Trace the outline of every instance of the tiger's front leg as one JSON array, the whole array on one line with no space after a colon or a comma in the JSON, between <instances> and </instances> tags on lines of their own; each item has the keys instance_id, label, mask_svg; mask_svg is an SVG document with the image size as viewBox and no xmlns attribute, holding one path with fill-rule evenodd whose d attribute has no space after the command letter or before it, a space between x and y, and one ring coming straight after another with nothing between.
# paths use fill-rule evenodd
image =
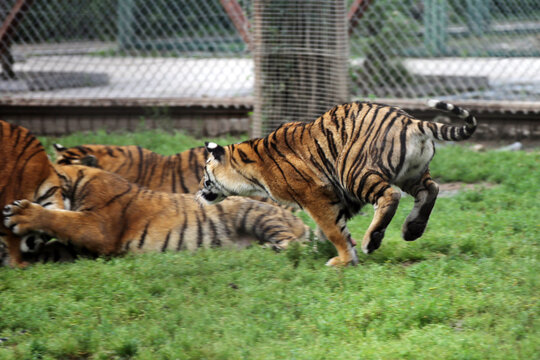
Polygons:
<instances>
[{"instance_id":1,"label":"tiger's front leg","mask_svg":"<svg viewBox=\"0 0 540 360\"><path fill-rule=\"evenodd\" d=\"M3 210L4 220L4 225L14 233L20 236L32 231L43 232L52 236L63 242L71 241L74 244L85 248L92 252L103 254L111 254L114 250L114 241L107 241L105 227L97 217L91 212L82 212L63 210L47 209L38 204L25 200L18 200L10 204L5 206Z\"/></svg>"},{"instance_id":2,"label":"tiger's front leg","mask_svg":"<svg viewBox=\"0 0 540 360\"><path fill-rule=\"evenodd\" d=\"M6 249L6 253L7 252L6 256L9 262L9 266L14 267L24 268L24 267L28 266L28 263L22 260L22 254L20 248L21 238L12 234L5 235ZM2 263L0 260L0 267Z\"/></svg>"},{"instance_id":3,"label":"tiger's front leg","mask_svg":"<svg viewBox=\"0 0 540 360\"><path fill-rule=\"evenodd\" d=\"M328 240L332 242L338 252L338 256L331 259L326 263L329 266L336 266L357 265L358 261L357 253L355 247L356 244L352 238L347 227L345 218L341 216L338 206L328 207L328 203L332 203L331 199L327 199L323 197L319 197L316 201L312 199L308 206L304 206L305 209L317 224L319 228Z\"/></svg>"}]
</instances>

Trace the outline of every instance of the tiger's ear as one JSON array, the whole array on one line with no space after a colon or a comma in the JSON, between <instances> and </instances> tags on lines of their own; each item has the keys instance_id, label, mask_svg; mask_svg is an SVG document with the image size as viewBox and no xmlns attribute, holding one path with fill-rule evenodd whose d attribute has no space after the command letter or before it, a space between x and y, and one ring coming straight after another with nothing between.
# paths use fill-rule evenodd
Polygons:
<instances>
[{"instance_id":1,"label":"tiger's ear","mask_svg":"<svg viewBox=\"0 0 540 360\"><path fill-rule=\"evenodd\" d=\"M212 142L205 142L205 146L208 153L212 154L217 161L220 161L225 154L225 150L224 147Z\"/></svg>"},{"instance_id":2,"label":"tiger's ear","mask_svg":"<svg viewBox=\"0 0 540 360\"><path fill-rule=\"evenodd\" d=\"M58 153L63 152L68 149L62 145L58 143L54 143L53 146L55 150Z\"/></svg>"},{"instance_id":3,"label":"tiger's ear","mask_svg":"<svg viewBox=\"0 0 540 360\"><path fill-rule=\"evenodd\" d=\"M97 158L93 155L87 155L80 159L80 164L83 165L91 167L98 167L98 163Z\"/></svg>"}]
</instances>

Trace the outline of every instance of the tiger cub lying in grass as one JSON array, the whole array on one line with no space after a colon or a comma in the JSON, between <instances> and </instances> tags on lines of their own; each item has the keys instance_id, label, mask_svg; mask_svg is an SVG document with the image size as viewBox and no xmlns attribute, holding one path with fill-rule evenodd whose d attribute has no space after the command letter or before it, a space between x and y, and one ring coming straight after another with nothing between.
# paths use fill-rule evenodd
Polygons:
<instances>
[{"instance_id":1,"label":"tiger cub lying in grass","mask_svg":"<svg viewBox=\"0 0 540 360\"><path fill-rule=\"evenodd\" d=\"M269 245L277 249L286 248L289 242L306 239L309 230L305 224L289 212L278 207L253 200L237 197L212 207L201 207L193 195L157 192L140 187L115 174L91 167L71 165L55 165L56 173L60 180L65 210L49 209L27 200L19 200L3 207L4 225L19 237L33 231L42 232L85 249L97 255L116 255L128 252L139 252L193 249L201 247L244 246L252 242Z\"/></svg>"}]
</instances>

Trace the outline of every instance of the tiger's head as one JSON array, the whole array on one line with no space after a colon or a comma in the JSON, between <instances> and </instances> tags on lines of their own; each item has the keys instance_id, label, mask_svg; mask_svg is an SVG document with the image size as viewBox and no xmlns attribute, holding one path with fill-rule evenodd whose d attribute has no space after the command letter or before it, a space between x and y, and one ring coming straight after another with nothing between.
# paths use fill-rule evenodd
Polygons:
<instances>
[{"instance_id":1,"label":"tiger's head","mask_svg":"<svg viewBox=\"0 0 540 360\"><path fill-rule=\"evenodd\" d=\"M82 165L101 168L99 164L98 158L101 159L101 162L105 162L107 157L112 157L107 152L108 147L101 145L85 145L67 148L57 143L53 144L56 155L56 163L63 165Z\"/></svg>"},{"instance_id":2,"label":"tiger's head","mask_svg":"<svg viewBox=\"0 0 540 360\"><path fill-rule=\"evenodd\" d=\"M261 184L255 180L255 177L251 174L252 170L250 166L253 161L248 161L240 155L241 160L238 160L236 152L240 152L240 154L246 154L236 145L232 145L223 147L213 142L206 142L205 144L208 155L200 188L197 194L197 199L201 202L207 204L215 204L225 199L226 197L235 195L250 196L268 196Z\"/></svg>"}]
</instances>

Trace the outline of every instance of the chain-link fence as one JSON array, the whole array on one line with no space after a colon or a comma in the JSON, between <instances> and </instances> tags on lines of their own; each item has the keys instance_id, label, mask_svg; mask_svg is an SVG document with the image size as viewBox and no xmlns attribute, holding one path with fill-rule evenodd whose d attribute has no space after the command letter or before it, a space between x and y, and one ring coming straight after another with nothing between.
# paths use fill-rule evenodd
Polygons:
<instances>
[{"instance_id":1,"label":"chain-link fence","mask_svg":"<svg viewBox=\"0 0 540 360\"><path fill-rule=\"evenodd\" d=\"M42 99L50 105L59 99L162 98L226 98L252 95L253 89L253 66L246 43L239 34L231 18L246 13L241 7L235 10L225 9L223 5L227 1L171 0L35 0L31 1L10 0L0 2L0 13L5 20L20 2L27 6L18 12L13 31L7 33L4 37L11 49L0 54L4 64L3 79L0 83L0 94L11 97ZM13 64L11 77L7 70L11 55Z\"/></svg>"},{"instance_id":2,"label":"chain-link fence","mask_svg":"<svg viewBox=\"0 0 540 360\"><path fill-rule=\"evenodd\" d=\"M532 0L374 0L362 3L369 3L368 9L361 14L361 19L350 23L350 40L351 54L350 71L352 82L352 95L366 97L421 98L433 96L454 99L463 99L540 101L540 2Z\"/></svg>"},{"instance_id":3,"label":"chain-link fence","mask_svg":"<svg viewBox=\"0 0 540 360\"><path fill-rule=\"evenodd\" d=\"M0 62L2 66L0 81L0 105L30 99L46 105L83 103L90 99L161 99L166 106L168 99L184 99L186 103L207 102L255 104L264 131L284 121L313 118L334 102L350 99L420 99L435 97L457 100L469 99L540 102L540 1L531 0L269 0L5 0L0 3ZM277 101L268 101L270 92Z\"/></svg>"}]
</instances>

